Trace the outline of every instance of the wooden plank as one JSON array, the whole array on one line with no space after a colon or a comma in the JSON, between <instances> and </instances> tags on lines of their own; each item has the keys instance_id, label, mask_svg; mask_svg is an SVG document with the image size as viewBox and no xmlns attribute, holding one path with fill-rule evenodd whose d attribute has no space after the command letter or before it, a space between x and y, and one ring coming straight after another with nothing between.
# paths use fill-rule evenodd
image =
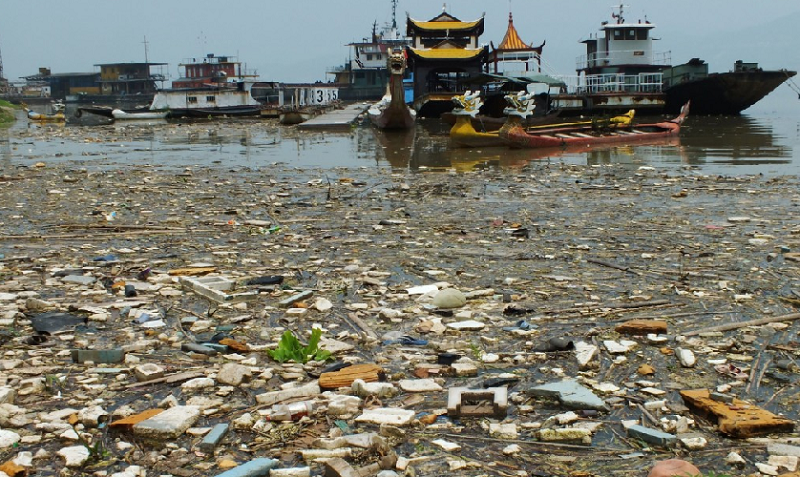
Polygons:
<instances>
[{"instance_id":1,"label":"wooden plank","mask_svg":"<svg viewBox=\"0 0 800 477\"><path fill-rule=\"evenodd\" d=\"M342 109L336 109L325 112L298 125L298 129L312 129L339 128L345 128L349 127L355 122L358 117L368 109L369 105L362 103L356 103L348 106Z\"/></svg>"}]
</instances>

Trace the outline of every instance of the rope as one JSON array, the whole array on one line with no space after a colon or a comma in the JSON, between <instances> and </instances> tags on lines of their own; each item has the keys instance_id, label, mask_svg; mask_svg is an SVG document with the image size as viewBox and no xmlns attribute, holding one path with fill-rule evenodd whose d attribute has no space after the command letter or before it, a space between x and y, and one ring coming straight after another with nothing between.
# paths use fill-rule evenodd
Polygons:
<instances>
[{"instance_id":1,"label":"rope","mask_svg":"<svg viewBox=\"0 0 800 477\"><path fill-rule=\"evenodd\" d=\"M791 76L788 72L785 71L786 77L787 75L787 80L786 84L796 93L798 94L798 99L800 99L800 86L797 85L793 80Z\"/></svg>"}]
</instances>

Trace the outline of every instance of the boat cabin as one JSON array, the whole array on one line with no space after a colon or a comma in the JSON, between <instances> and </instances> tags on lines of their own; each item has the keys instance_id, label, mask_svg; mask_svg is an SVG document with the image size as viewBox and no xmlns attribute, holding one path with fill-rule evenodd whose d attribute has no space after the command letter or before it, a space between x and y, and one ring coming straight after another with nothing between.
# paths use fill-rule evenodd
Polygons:
<instances>
[{"instance_id":1,"label":"boat cabin","mask_svg":"<svg viewBox=\"0 0 800 477\"><path fill-rule=\"evenodd\" d=\"M627 22L624 17L624 5L619 5L619 13L612 13L613 22L603 22L599 32L582 41L586 48L586 54L576 60L580 87L585 93L624 92L632 93L641 92L660 92L662 85L662 70L670 66L670 53L654 52L654 38L651 32L656 26L648 21Z\"/></svg>"},{"instance_id":2,"label":"boat cabin","mask_svg":"<svg viewBox=\"0 0 800 477\"><path fill-rule=\"evenodd\" d=\"M155 110L212 109L221 109L261 105L251 96L252 82L240 82L216 87L188 88L179 88L165 89L158 91L153 99L150 109Z\"/></svg>"},{"instance_id":3,"label":"boat cabin","mask_svg":"<svg viewBox=\"0 0 800 477\"><path fill-rule=\"evenodd\" d=\"M140 63L125 63L96 64L100 69L100 94L107 95L151 95L159 89L156 83L162 83L167 79L163 73L154 73L150 70L154 67L163 67L167 63L152 63L148 62Z\"/></svg>"},{"instance_id":4,"label":"boat cabin","mask_svg":"<svg viewBox=\"0 0 800 477\"><path fill-rule=\"evenodd\" d=\"M91 72L79 73L52 73L50 68L39 68L39 74L23 77L27 85L20 89L31 91L38 91L37 96L50 97L63 100L72 95L87 94L99 94L100 90L98 84L100 74Z\"/></svg>"},{"instance_id":5,"label":"boat cabin","mask_svg":"<svg viewBox=\"0 0 800 477\"><path fill-rule=\"evenodd\" d=\"M254 81L258 76L255 71L249 71L234 57L227 55L217 56L211 53L200 59L196 58L188 59L178 65L183 75L172 83L172 88L200 88L207 85L217 83L233 83L247 81Z\"/></svg>"}]
</instances>

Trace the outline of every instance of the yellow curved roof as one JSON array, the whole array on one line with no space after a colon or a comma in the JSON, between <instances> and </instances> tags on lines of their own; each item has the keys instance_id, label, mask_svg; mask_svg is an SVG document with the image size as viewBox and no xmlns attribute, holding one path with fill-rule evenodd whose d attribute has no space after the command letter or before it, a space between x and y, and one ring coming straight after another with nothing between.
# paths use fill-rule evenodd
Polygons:
<instances>
[{"instance_id":1,"label":"yellow curved roof","mask_svg":"<svg viewBox=\"0 0 800 477\"><path fill-rule=\"evenodd\" d=\"M482 19L470 22L435 21L418 21L411 19L409 19L413 24L419 28L429 30L462 30L474 28L481 23Z\"/></svg>"},{"instance_id":2,"label":"yellow curved roof","mask_svg":"<svg viewBox=\"0 0 800 477\"><path fill-rule=\"evenodd\" d=\"M484 51L483 49L447 49L449 48L422 50L411 48L409 49L416 55L422 58L431 59L468 59L476 57Z\"/></svg>"},{"instance_id":3,"label":"yellow curved roof","mask_svg":"<svg viewBox=\"0 0 800 477\"><path fill-rule=\"evenodd\" d=\"M519 50L532 49L531 46L523 42L514 26L513 21L512 14L509 12L509 22L507 31L503 39L498 47L501 50Z\"/></svg>"}]
</instances>

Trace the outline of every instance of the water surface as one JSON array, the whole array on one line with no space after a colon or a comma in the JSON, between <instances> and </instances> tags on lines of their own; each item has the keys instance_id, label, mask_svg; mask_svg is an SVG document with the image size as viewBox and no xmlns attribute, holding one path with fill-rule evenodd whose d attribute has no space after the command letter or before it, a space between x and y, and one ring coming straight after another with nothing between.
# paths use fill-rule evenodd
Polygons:
<instances>
[{"instance_id":1,"label":"water surface","mask_svg":"<svg viewBox=\"0 0 800 477\"><path fill-rule=\"evenodd\" d=\"M32 161L79 160L87 165L152 164L177 167L200 166L250 167L259 168L278 163L300 168L364 167L377 169L423 171L444 169L464 172L482 169L519 170L532 161L585 165L619 164L633 168L646 166L676 171L690 169L709 174L732 175L756 174L775 175L800 175L800 103L780 110L760 109L735 117L689 117L678 139L650 144L569 150L526 150L501 147L474 149L454 148L449 142L447 125L438 120L420 120L412 132L381 132L364 123L343 131L303 131L294 126L281 126L274 120L222 120L187 122L111 122L95 117L78 121L71 116L67 126L29 124L24 116L8 131L0 132L0 160L6 165L29 165Z\"/></svg>"}]
</instances>

